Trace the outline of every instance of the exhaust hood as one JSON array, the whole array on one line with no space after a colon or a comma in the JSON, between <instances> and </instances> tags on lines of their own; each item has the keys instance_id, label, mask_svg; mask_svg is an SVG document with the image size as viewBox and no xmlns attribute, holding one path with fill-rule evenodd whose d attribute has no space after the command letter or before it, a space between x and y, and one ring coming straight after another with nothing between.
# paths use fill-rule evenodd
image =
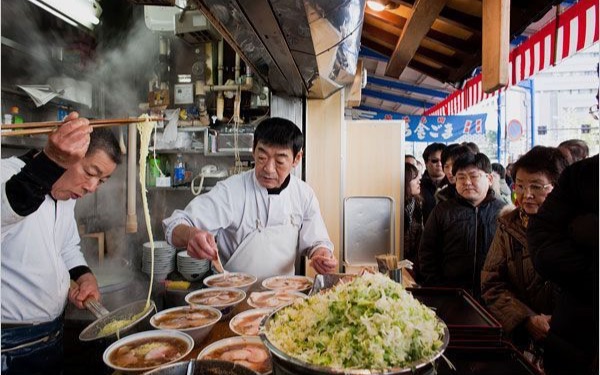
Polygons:
<instances>
[{"instance_id":1,"label":"exhaust hood","mask_svg":"<svg viewBox=\"0 0 600 375\"><path fill-rule=\"evenodd\" d=\"M365 0L344 0L340 1L322 0L235 0L224 2L220 0L194 0L198 7L235 50L241 55L254 72L260 76L274 92L296 97L325 98L347 85L352 84L356 72L360 43L360 37L364 16Z\"/></svg>"}]
</instances>

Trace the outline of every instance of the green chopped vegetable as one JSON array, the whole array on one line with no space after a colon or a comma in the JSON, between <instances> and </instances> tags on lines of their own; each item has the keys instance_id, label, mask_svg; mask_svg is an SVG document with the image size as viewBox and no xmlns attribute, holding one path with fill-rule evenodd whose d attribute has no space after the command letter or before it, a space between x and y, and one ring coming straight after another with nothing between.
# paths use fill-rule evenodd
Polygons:
<instances>
[{"instance_id":1,"label":"green chopped vegetable","mask_svg":"<svg viewBox=\"0 0 600 375\"><path fill-rule=\"evenodd\" d=\"M266 333L269 340L284 353L311 364L339 369L381 369L409 367L412 362L433 357L442 345L444 325L440 323L433 311L420 303L399 284L380 274L367 274L346 284L338 285L326 293L314 295L307 299L298 301L274 314Z\"/></svg>"}]
</instances>

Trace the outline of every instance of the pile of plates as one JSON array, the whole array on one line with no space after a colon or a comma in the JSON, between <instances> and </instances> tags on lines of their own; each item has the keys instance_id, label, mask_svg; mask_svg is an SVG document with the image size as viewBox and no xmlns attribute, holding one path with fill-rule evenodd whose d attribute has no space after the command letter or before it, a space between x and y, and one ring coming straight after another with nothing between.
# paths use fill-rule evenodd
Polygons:
<instances>
[{"instance_id":1,"label":"pile of plates","mask_svg":"<svg viewBox=\"0 0 600 375\"><path fill-rule=\"evenodd\" d=\"M191 281L196 281L200 280L207 274L210 269L210 261L205 259L198 259L190 257L187 253L187 251L181 251L177 253L177 268L179 272L186 280Z\"/></svg>"},{"instance_id":2,"label":"pile of plates","mask_svg":"<svg viewBox=\"0 0 600 375\"><path fill-rule=\"evenodd\" d=\"M174 271L176 264L175 259L176 249L165 241L155 241L154 244L155 248L154 253L154 280L164 280L170 272ZM151 274L152 258L150 242L149 242L143 244L142 267L143 272L149 275Z\"/></svg>"}]
</instances>

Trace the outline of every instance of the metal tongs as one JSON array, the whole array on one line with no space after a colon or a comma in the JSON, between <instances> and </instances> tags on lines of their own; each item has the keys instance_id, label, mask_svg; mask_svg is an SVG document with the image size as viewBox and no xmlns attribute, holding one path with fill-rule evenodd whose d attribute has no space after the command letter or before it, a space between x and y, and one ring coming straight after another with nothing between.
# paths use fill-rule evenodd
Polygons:
<instances>
[{"instance_id":1,"label":"metal tongs","mask_svg":"<svg viewBox=\"0 0 600 375\"><path fill-rule=\"evenodd\" d=\"M98 319L103 317L109 314L110 312L98 301L92 298L87 298L83 303L84 306Z\"/></svg>"}]
</instances>

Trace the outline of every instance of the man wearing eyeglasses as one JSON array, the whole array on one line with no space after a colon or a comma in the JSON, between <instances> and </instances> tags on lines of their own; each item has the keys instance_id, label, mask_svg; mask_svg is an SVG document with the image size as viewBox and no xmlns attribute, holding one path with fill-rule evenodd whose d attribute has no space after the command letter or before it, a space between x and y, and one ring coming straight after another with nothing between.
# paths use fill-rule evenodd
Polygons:
<instances>
[{"instance_id":1,"label":"man wearing eyeglasses","mask_svg":"<svg viewBox=\"0 0 600 375\"><path fill-rule=\"evenodd\" d=\"M496 198L492 188L491 163L483 153L467 153L454 160L453 173L456 179L456 196L437 205L432 211L424 229L419 252L421 282L427 286L457 287L465 289L475 297L480 299L480 272L496 229L496 219L504 203Z\"/></svg>"},{"instance_id":2,"label":"man wearing eyeglasses","mask_svg":"<svg viewBox=\"0 0 600 375\"><path fill-rule=\"evenodd\" d=\"M421 180L421 195L423 199L423 218L425 222L436 204L435 193L445 176L441 159L441 153L446 147L446 145L439 143L432 143L426 147L422 155L425 162L426 170Z\"/></svg>"}]
</instances>

